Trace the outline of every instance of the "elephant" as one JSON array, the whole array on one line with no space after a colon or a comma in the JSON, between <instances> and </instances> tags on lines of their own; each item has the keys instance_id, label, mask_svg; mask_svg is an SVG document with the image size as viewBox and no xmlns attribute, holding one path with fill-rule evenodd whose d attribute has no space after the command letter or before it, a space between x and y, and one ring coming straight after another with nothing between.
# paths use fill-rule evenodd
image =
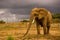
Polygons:
<instances>
[{"instance_id":1,"label":"elephant","mask_svg":"<svg viewBox=\"0 0 60 40\"><path fill-rule=\"evenodd\" d=\"M37 34L40 34L40 26L39 26L40 24L42 28L43 26L43 29L44 35L49 34L49 32L51 25L52 21L52 17L51 12L44 8L33 8L30 15L30 19L28 28L26 34L29 32L31 25L31 24L35 22L36 24Z\"/></svg>"}]
</instances>

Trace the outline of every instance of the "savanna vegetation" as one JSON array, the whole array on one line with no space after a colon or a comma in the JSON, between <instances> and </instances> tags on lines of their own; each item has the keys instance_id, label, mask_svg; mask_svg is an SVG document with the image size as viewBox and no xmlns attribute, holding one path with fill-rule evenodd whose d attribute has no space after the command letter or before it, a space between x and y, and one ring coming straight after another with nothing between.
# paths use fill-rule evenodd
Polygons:
<instances>
[{"instance_id":1,"label":"savanna vegetation","mask_svg":"<svg viewBox=\"0 0 60 40\"><path fill-rule=\"evenodd\" d=\"M60 23L60 14L53 14L52 16L53 18L53 22L56 23Z\"/></svg>"},{"instance_id":2,"label":"savanna vegetation","mask_svg":"<svg viewBox=\"0 0 60 40\"><path fill-rule=\"evenodd\" d=\"M60 14L54 14L52 15L53 19L57 19L56 18L60 19Z\"/></svg>"},{"instance_id":3,"label":"savanna vegetation","mask_svg":"<svg viewBox=\"0 0 60 40\"><path fill-rule=\"evenodd\" d=\"M0 20L0 24L2 24L7 23L3 20Z\"/></svg>"},{"instance_id":4,"label":"savanna vegetation","mask_svg":"<svg viewBox=\"0 0 60 40\"><path fill-rule=\"evenodd\" d=\"M28 25L29 20L24 20L19 22L9 23L4 22L6 21L0 20L0 40L22 40L21 38L26 32ZM39 35L37 35L36 30L35 24L33 24L28 34L23 40L56 40L60 40L60 14L54 14L52 15L53 19L53 24L51 24L50 33L50 35L48 36L44 36L42 30L43 32L42 28L40 28L41 32L41 34Z\"/></svg>"}]
</instances>

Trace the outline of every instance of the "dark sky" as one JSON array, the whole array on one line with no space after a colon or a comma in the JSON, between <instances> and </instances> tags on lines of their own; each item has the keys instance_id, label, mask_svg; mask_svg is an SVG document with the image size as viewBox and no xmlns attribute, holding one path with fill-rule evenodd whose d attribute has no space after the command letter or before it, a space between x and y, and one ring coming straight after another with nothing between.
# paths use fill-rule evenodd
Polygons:
<instances>
[{"instance_id":1,"label":"dark sky","mask_svg":"<svg viewBox=\"0 0 60 40\"><path fill-rule=\"evenodd\" d=\"M44 8L43 7L54 13L60 13L60 7L59 3L60 5L60 0L0 0L0 8L2 9L6 9L10 11L11 13L20 14L29 14L32 8L37 7L42 8L40 7Z\"/></svg>"},{"instance_id":2,"label":"dark sky","mask_svg":"<svg viewBox=\"0 0 60 40\"><path fill-rule=\"evenodd\" d=\"M60 0L0 0L0 19L7 21L10 21L10 22L13 21L17 21L21 19L29 18L29 15L31 11L31 9L36 7L41 8L45 8L49 10L50 11L52 12L50 13L60 13ZM9 19L10 20L8 20L8 19Z\"/></svg>"}]
</instances>

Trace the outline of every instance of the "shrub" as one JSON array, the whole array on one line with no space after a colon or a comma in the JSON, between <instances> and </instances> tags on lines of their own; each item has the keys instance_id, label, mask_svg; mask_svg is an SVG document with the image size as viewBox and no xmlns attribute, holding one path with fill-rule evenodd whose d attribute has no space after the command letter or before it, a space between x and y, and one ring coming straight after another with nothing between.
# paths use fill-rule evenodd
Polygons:
<instances>
[{"instance_id":1,"label":"shrub","mask_svg":"<svg viewBox=\"0 0 60 40\"><path fill-rule=\"evenodd\" d=\"M0 19L0 23L5 23L5 21L1 20Z\"/></svg>"},{"instance_id":2,"label":"shrub","mask_svg":"<svg viewBox=\"0 0 60 40\"><path fill-rule=\"evenodd\" d=\"M60 19L60 14L54 14L52 15L53 19L57 18Z\"/></svg>"},{"instance_id":3,"label":"shrub","mask_svg":"<svg viewBox=\"0 0 60 40\"><path fill-rule=\"evenodd\" d=\"M24 21L20 21L23 22L30 22L27 20L22 20Z\"/></svg>"},{"instance_id":4,"label":"shrub","mask_svg":"<svg viewBox=\"0 0 60 40\"><path fill-rule=\"evenodd\" d=\"M9 34L7 40L14 40L14 38L10 35Z\"/></svg>"}]
</instances>

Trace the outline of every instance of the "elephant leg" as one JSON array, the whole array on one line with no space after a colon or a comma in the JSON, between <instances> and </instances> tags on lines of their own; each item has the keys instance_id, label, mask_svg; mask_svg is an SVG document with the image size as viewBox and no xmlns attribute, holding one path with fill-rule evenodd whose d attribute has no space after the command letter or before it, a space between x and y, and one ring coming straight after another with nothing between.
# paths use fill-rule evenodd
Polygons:
<instances>
[{"instance_id":1,"label":"elephant leg","mask_svg":"<svg viewBox=\"0 0 60 40\"><path fill-rule=\"evenodd\" d=\"M47 27L47 34L49 34L50 26L50 24L48 24Z\"/></svg>"},{"instance_id":2,"label":"elephant leg","mask_svg":"<svg viewBox=\"0 0 60 40\"><path fill-rule=\"evenodd\" d=\"M46 31L46 27L45 26L43 27L44 35L47 34Z\"/></svg>"},{"instance_id":3,"label":"elephant leg","mask_svg":"<svg viewBox=\"0 0 60 40\"><path fill-rule=\"evenodd\" d=\"M47 26L47 34L49 34L50 26Z\"/></svg>"},{"instance_id":4,"label":"elephant leg","mask_svg":"<svg viewBox=\"0 0 60 40\"><path fill-rule=\"evenodd\" d=\"M37 33L38 34L40 34L40 28L38 23L36 23Z\"/></svg>"},{"instance_id":5,"label":"elephant leg","mask_svg":"<svg viewBox=\"0 0 60 40\"><path fill-rule=\"evenodd\" d=\"M46 18L43 22L43 27L44 35L47 34L47 22Z\"/></svg>"}]
</instances>

